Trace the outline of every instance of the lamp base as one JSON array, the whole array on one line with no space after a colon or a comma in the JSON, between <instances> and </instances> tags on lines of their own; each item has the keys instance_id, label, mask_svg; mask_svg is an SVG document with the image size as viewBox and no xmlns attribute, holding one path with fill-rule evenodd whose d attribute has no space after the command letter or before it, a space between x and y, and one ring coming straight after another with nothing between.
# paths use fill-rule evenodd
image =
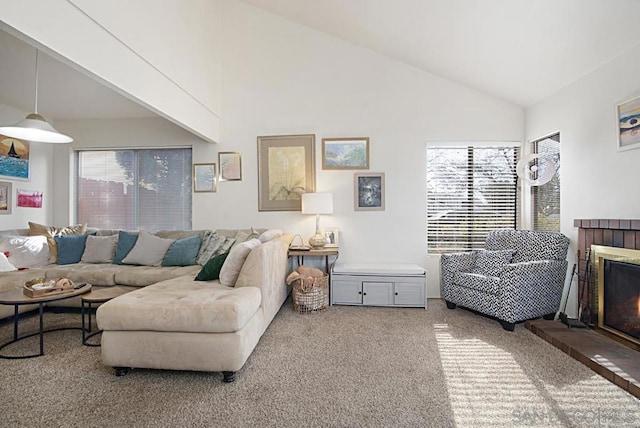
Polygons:
<instances>
[{"instance_id":1,"label":"lamp base","mask_svg":"<svg viewBox=\"0 0 640 428\"><path fill-rule=\"evenodd\" d=\"M322 249L327 243L327 242L326 238L322 235L318 233L315 234L309 238L309 242L310 246L314 249Z\"/></svg>"}]
</instances>

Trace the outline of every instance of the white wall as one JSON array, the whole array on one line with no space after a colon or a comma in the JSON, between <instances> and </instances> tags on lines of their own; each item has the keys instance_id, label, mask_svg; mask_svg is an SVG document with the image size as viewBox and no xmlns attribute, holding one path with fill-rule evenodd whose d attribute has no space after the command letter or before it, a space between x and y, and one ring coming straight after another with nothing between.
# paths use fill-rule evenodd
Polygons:
<instances>
[{"instance_id":1,"label":"white wall","mask_svg":"<svg viewBox=\"0 0 640 428\"><path fill-rule=\"evenodd\" d=\"M161 5L154 0L112 0L105 2L78 0L8 0L3 2L0 27L45 51L52 56L82 71L117 91L207 140L217 141L219 137L219 92L218 23L217 1L190 0L187 8L182 0L163 1Z\"/></svg>"},{"instance_id":2,"label":"white wall","mask_svg":"<svg viewBox=\"0 0 640 428\"><path fill-rule=\"evenodd\" d=\"M439 296L438 257L426 258L426 141L522 141L524 120L522 109L326 35L232 0L221 1L223 20L221 135L219 149L243 152L243 182L220 183L219 197L205 208L209 213L208 221L221 228L254 225L279 227L307 238L313 233L315 222L313 216L304 216L297 212L257 212L257 135L316 134L317 191L334 192L334 215L321 217L321 226L339 228L341 232L340 260L346 262L409 262L428 268L428 296ZM321 170L321 138L326 137L369 136L371 146L371 163L369 172L386 172L386 210L382 212L355 212L353 208L353 171Z\"/></svg>"},{"instance_id":3,"label":"white wall","mask_svg":"<svg viewBox=\"0 0 640 428\"><path fill-rule=\"evenodd\" d=\"M50 224L51 218L51 210L54 203L54 191L51 178L53 173L51 166L52 144L30 142L30 152L29 161L30 167L29 180L20 180L12 177L0 176L0 181L12 183L12 213L8 215L0 215L0 230L28 227L27 221L31 221L42 224ZM34 208L16 207L16 189L43 191L43 208ZM28 113L0 103L0 124L12 124L24 118Z\"/></svg>"},{"instance_id":4,"label":"white wall","mask_svg":"<svg viewBox=\"0 0 640 428\"><path fill-rule=\"evenodd\" d=\"M619 218L640 219L640 199L636 190L640 177L640 150L617 151L617 131L616 104L640 94L640 50L639 46L528 109L526 113L526 140L531 141L559 129L561 141L561 229L571 240L569 259L570 268L575 260L578 229L573 227L573 219L596 218ZM574 283L569 307L575 310L575 294L578 286Z\"/></svg>"}]
</instances>

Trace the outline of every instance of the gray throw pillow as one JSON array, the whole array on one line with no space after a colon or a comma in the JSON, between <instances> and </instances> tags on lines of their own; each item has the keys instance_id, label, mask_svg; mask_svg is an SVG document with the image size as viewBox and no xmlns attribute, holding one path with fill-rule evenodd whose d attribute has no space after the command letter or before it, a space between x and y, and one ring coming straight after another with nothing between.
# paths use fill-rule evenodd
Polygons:
<instances>
[{"instance_id":1,"label":"gray throw pillow","mask_svg":"<svg viewBox=\"0 0 640 428\"><path fill-rule=\"evenodd\" d=\"M81 259L81 262L86 263L111 263L115 254L118 239L118 235L104 236L94 236L90 235L87 238L84 252Z\"/></svg>"},{"instance_id":2,"label":"gray throw pillow","mask_svg":"<svg viewBox=\"0 0 640 428\"><path fill-rule=\"evenodd\" d=\"M160 238L141 230L135 245L123 260L122 259L123 264L127 264L153 266L160 266L169 248L175 240Z\"/></svg>"}]
</instances>

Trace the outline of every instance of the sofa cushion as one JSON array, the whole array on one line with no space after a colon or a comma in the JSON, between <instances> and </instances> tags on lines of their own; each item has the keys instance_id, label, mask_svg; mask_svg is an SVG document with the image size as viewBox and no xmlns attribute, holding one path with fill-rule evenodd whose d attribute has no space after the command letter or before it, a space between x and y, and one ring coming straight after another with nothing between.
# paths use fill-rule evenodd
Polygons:
<instances>
[{"instance_id":1,"label":"sofa cushion","mask_svg":"<svg viewBox=\"0 0 640 428\"><path fill-rule=\"evenodd\" d=\"M125 258L134 246L137 241L138 237L138 233L132 232L122 231L118 231L118 242L116 248L116 252L113 259L112 264L122 264L122 260Z\"/></svg>"},{"instance_id":2,"label":"sofa cushion","mask_svg":"<svg viewBox=\"0 0 640 428\"><path fill-rule=\"evenodd\" d=\"M212 257L203 267L194 280L201 281L207 281L219 279L221 269L229 253L225 253L220 255Z\"/></svg>"},{"instance_id":3,"label":"sofa cushion","mask_svg":"<svg viewBox=\"0 0 640 428\"><path fill-rule=\"evenodd\" d=\"M128 264L150 266L161 266L162 262L167 251L174 241L175 240L162 238L152 235L145 231L141 231L134 246L124 259L122 261L123 264Z\"/></svg>"},{"instance_id":4,"label":"sofa cushion","mask_svg":"<svg viewBox=\"0 0 640 428\"><path fill-rule=\"evenodd\" d=\"M88 235L77 235L73 236L55 236L54 239L56 243L58 253L56 263L60 265L64 265L78 263L80 262L84 252Z\"/></svg>"},{"instance_id":5,"label":"sofa cushion","mask_svg":"<svg viewBox=\"0 0 640 428\"><path fill-rule=\"evenodd\" d=\"M81 259L82 263L112 263L118 240L118 235L104 236L97 236L89 235L87 238L84 252Z\"/></svg>"},{"instance_id":6,"label":"sofa cushion","mask_svg":"<svg viewBox=\"0 0 640 428\"><path fill-rule=\"evenodd\" d=\"M476 257L475 266L473 270L473 273L481 274L489 276L498 277L501 273L506 265L510 263L515 252L513 249L506 249L504 250L495 250L491 251L487 250L478 250Z\"/></svg>"},{"instance_id":7,"label":"sofa cushion","mask_svg":"<svg viewBox=\"0 0 640 428\"><path fill-rule=\"evenodd\" d=\"M494 295L499 294L500 285L501 281L498 277L488 276L480 274L462 272L458 271L454 275L453 283L457 286L459 286Z\"/></svg>"},{"instance_id":8,"label":"sofa cushion","mask_svg":"<svg viewBox=\"0 0 640 428\"><path fill-rule=\"evenodd\" d=\"M111 286L116 285L115 278L115 273L120 266L109 264L93 264L75 263L77 264L59 265L50 265L49 267L43 268L47 273L43 276L47 279L57 279L64 277L76 282L85 282L99 286Z\"/></svg>"},{"instance_id":9,"label":"sofa cushion","mask_svg":"<svg viewBox=\"0 0 640 428\"><path fill-rule=\"evenodd\" d=\"M192 278L197 274L200 269L200 265L186 266L182 267L178 266L164 267L125 265L117 265L118 269L115 269L115 283L122 285L143 287L163 281L181 276L188 275Z\"/></svg>"},{"instance_id":10,"label":"sofa cushion","mask_svg":"<svg viewBox=\"0 0 640 428\"><path fill-rule=\"evenodd\" d=\"M8 260L17 268L29 268L49 265L49 255L50 249L46 236L2 236L0 239L0 251L9 253Z\"/></svg>"},{"instance_id":11,"label":"sofa cushion","mask_svg":"<svg viewBox=\"0 0 640 428\"><path fill-rule=\"evenodd\" d=\"M225 286L233 287L235 284L239 274L245 261L252 249L256 248L262 244L259 239L253 238L232 248L223 265L220 272L220 283Z\"/></svg>"},{"instance_id":12,"label":"sofa cushion","mask_svg":"<svg viewBox=\"0 0 640 428\"><path fill-rule=\"evenodd\" d=\"M199 234L181 239L177 239L172 243L164 257L162 262L162 266L188 266L197 264L197 258L201 243L201 239Z\"/></svg>"},{"instance_id":13,"label":"sofa cushion","mask_svg":"<svg viewBox=\"0 0 640 428\"><path fill-rule=\"evenodd\" d=\"M97 317L99 327L104 330L116 330L218 333L234 332L242 329L260 308L261 300L260 289L253 287L247 287L236 289L214 284L194 281L192 277L184 276L139 289L113 299L99 307Z\"/></svg>"},{"instance_id":14,"label":"sofa cushion","mask_svg":"<svg viewBox=\"0 0 640 428\"><path fill-rule=\"evenodd\" d=\"M28 222L30 231L30 236L45 236L49 245L49 255L51 263L57 263L57 246L53 236L82 235L86 233L86 224L73 225L60 228L52 226L47 226L32 222Z\"/></svg>"}]
</instances>

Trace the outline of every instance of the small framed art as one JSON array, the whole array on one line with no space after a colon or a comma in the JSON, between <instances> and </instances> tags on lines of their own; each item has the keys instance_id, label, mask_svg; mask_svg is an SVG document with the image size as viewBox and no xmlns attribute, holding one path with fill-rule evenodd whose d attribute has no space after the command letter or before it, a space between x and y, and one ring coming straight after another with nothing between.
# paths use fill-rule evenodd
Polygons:
<instances>
[{"instance_id":1,"label":"small framed art","mask_svg":"<svg viewBox=\"0 0 640 428\"><path fill-rule=\"evenodd\" d=\"M16 207L38 208L42 208L43 200L43 191L19 189L19 187L16 191Z\"/></svg>"},{"instance_id":2,"label":"small framed art","mask_svg":"<svg viewBox=\"0 0 640 428\"><path fill-rule=\"evenodd\" d=\"M242 177L241 154L237 152L218 152L218 164L220 169L219 176L219 181L241 181Z\"/></svg>"},{"instance_id":3,"label":"small framed art","mask_svg":"<svg viewBox=\"0 0 640 428\"><path fill-rule=\"evenodd\" d=\"M217 182L216 163L197 163L193 165L193 192L217 192Z\"/></svg>"},{"instance_id":4,"label":"small framed art","mask_svg":"<svg viewBox=\"0 0 640 428\"><path fill-rule=\"evenodd\" d=\"M0 182L0 215L5 214L11 214L12 210L12 183L8 182Z\"/></svg>"},{"instance_id":5,"label":"small framed art","mask_svg":"<svg viewBox=\"0 0 640 428\"><path fill-rule=\"evenodd\" d=\"M349 137L347 138L326 138L322 139L322 169L328 169L340 170L349 169L369 169L369 137Z\"/></svg>"},{"instance_id":6,"label":"small framed art","mask_svg":"<svg viewBox=\"0 0 640 428\"><path fill-rule=\"evenodd\" d=\"M617 124L617 132L618 150L626 150L640 147L640 96L616 105Z\"/></svg>"},{"instance_id":7,"label":"small framed art","mask_svg":"<svg viewBox=\"0 0 640 428\"><path fill-rule=\"evenodd\" d=\"M385 173L354 173L354 210L359 211L385 211Z\"/></svg>"},{"instance_id":8,"label":"small framed art","mask_svg":"<svg viewBox=\"0 0 640 428\"><path fill-rule=\"evenodd\" d=\"M327 241L327 245L326 243L325 247L339 247L339 229L337 228L322 228L321 233L325 238Z\"/></svg>"}]
</instances>

